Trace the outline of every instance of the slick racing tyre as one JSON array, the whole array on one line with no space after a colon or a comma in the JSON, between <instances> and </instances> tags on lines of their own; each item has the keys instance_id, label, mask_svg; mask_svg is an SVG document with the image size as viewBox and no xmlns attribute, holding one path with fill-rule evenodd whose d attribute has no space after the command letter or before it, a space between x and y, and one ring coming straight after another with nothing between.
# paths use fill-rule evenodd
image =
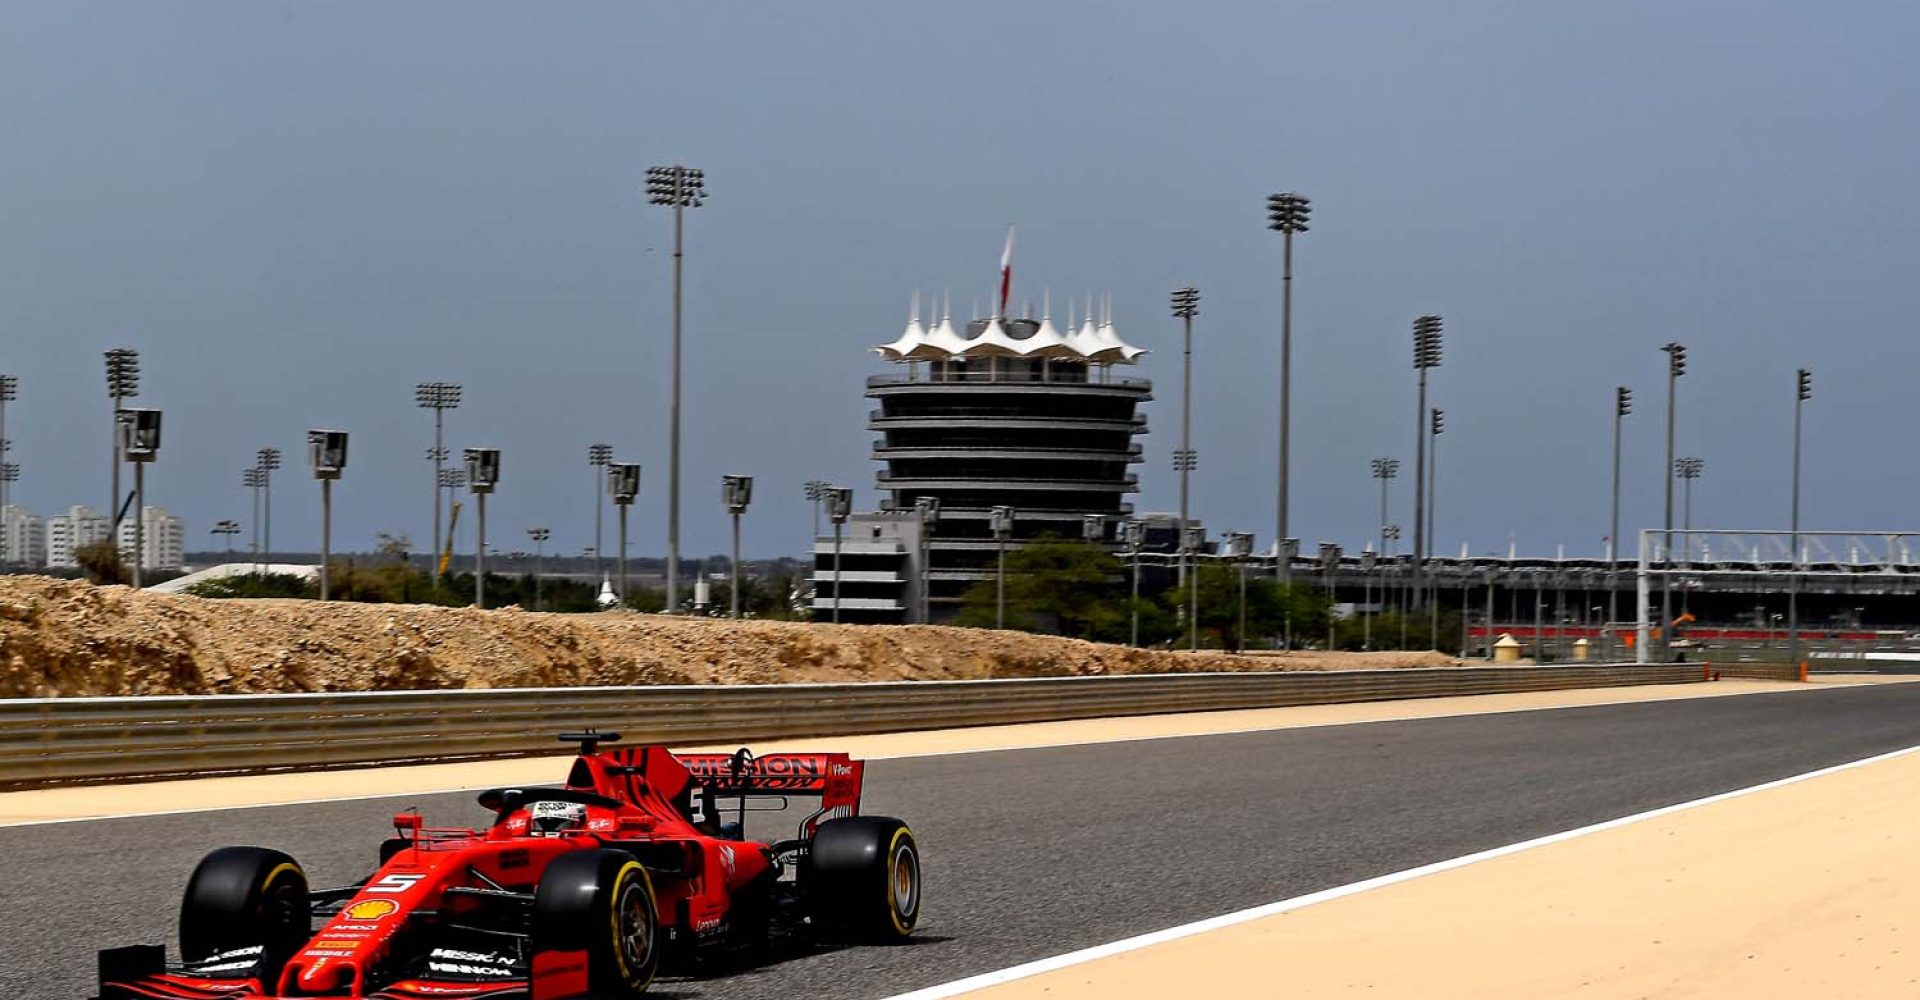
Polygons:
<instances>
[{"instance_id":1,"label":"slick racing tyre","mask_svg":"<svg viewBox=\"0 0 1920 1000\"><path fill-rule=\"evenodd\" d=\"M918 921L921 897L921 866L916 841L904 821L882 817L852 817L830 820L819 825L809 851L806 875L809 893L830 928L861 941L885 944L906 942Z\"/></svg>"},{"instance_id":2,"label":"slick racing tyre","mask_svg":"<svg viewBox=\"0 0 1920 1000\"><path fill-rule=\"evenodd\" d=\"M285 964L311 936L311 908L307 878L297 863L285 853L256 847L226 847L210 853L199 863L189 880L180 912L181 958L196 974L220 978L259 978L271 987Z\"/></svg>"},{"instance_id":3,"label":"slick racing tyre","mask_svg":"<svg viewBox=\"0 0 1920 1000\"><path fill-rule=\"evenodd\" d=\"M536 889L531 922L531 944L533 952L586 952L590 994L598 1000L630 1000L646 992L658 968L661 950L656 899L647 872L629 852L605 849L588 849L564 855L549 863Z\"/></svg>"}]
</instances>

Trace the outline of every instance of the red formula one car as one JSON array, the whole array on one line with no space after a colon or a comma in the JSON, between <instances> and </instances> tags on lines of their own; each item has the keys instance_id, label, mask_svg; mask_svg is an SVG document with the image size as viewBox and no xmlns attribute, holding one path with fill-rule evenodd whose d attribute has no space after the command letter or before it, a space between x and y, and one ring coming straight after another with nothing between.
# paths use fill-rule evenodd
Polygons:
<instances>
[{"instance_id":1,"label":"red formula one car","mask_svg":"<svg viewBox=\"0 0 1920 1000\"><path fill-rule=\"evenodd\" d=\"M859 815L863 764L843 754L674 754L659 746L601 750L617 733L563 734L581 747L565 786L490 790L479 798L497 817L487 830L424 828L417 813L401 813L375 872L351 887L311 889L299 864L283 853L255 847L228 847L206 856L188 881L181 912L179 965L167 966L164 945L133 946L99 953L99 1000L323 997L482 1000L626 1000L644 993L663 959L691 958L712 948L801 934L879 943L900 942L912 933L920 908L920 863L914 836L900 820ZM768 843L745 839L743 827L751 799L761 808L783 808L789 796L820 799L792 839Z\"/></svg>"}]
</instances>

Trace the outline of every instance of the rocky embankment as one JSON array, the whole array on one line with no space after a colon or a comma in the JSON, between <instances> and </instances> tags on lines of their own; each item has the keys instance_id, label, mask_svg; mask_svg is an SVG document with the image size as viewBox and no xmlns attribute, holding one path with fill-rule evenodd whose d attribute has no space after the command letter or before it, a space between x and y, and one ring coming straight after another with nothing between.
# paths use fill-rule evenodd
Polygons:
<instances>
[{"instance_id":1,"label":"rocky embankment","mask_svg":"<svg viewBox=\"0 0 1920 1000\"><path fill-rule=\"evenodd\" d=\"M0 697L328 691L593 685L929 680L1202 671L1447 666L1455 661L1432 653L1305 653L1253 656L1155 651L1020 633L932 626L864 626L684 618L617 612L583 615L286 600L212 600L37 577L0 577Z\"/></svg>"}]
</instances>

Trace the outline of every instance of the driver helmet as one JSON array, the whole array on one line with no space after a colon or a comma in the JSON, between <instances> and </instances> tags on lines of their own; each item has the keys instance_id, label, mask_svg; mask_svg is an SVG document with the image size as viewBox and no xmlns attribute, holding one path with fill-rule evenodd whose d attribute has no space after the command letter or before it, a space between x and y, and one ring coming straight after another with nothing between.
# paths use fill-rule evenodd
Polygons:
<instances>
[{"instance_id":1,"label":"driver helmet","mask_svg":"<svg viewBox=\"0 0 1920 1000\"><path fill-rule=\"evenodd\" d=\"M530 806L530 830L536 834L554 836L584 828L587 820L587 807L581 803L558 801L537 801Z\"/></svg>"}]
</instances>

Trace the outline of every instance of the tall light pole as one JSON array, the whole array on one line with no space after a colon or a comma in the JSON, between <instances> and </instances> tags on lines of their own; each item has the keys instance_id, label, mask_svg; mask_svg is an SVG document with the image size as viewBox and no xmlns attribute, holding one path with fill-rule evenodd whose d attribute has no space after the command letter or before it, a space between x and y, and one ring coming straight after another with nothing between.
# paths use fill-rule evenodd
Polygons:
<instances>
[{"instance_id":1,"label":"tall light pole","mask_svg":"<svg viewBox=\"0 0 1920 1000\"><path fill-rule=\"evenodd\" d=\"M1192 566L1192 571L1187 578L1187 612L1190 652L1197 651L1197 640L1198 626L1197 615L1200 580L1198 558L1204 547L1205 530L1202 525L1189 524L1184 527L1181 547L1183 556Z\"/></svg>"},{"instance_id":2,"label":"tall light pole","mask_svg":"<svg viewBox=\"0 0 1920 1000\"><path fill-rule=\"evenodd\" d=\"M1617 386L1615 394L1613 437L1612 498L1608 542L1608 624L1610 628L1619 621L1617 611L1618 571L1618 551L1620 543L1619 521L1623 419L1632 409L1632 390L1624 386Z\"/></svg>"},{"instance_id":3,"label":"tall light pole","mask_svg":"<svg viewBox=\"0 0 1920 1000\"><path fill-rule=\"evenodd\" d=\"M241 532L241 527L238 522L230 519L224 519L216 523L214 527L209 530L211 534L224 536L227 561L231 563L233 548L233 536Z\"/></svg>"},{"instance_id":4,"label":"tall light pole","mask_svg":"<svg viewBox=\"0 0 1920 1000\"><path fill-rule=\"evenodd\" d=\"M1664 661L1671 648L1672 608L1672 583L1673 479L1677 392L1677 381L1685 373L1686 349L1682 343L1669 342L1660 349L1669 356L1669 371L1665 462L1663 466L1664 502L1663 568L1667 571L1662 574L1662 616L1659 632Z\"/></svg>"},{"instance_id":5,"label":"tall light pole","mask_svg":"<svg viewBox=\"0 0 1920 1000\"><path fill-rule=\"evenodd\" d=\"M266 447L258 450L256 454L256 464L263 474L262 480L264 503L263 541L264 557L270 564L271 550L271 487L273 475L282 465L282 453L278 448ZM140 517L140 511L136 508L135 515Z\"/></svg>"},{"instance_id":6,"label":"tall light pole","mask_svg":"<svg viewBox=\"0 0 1920 1000\"><path fill-rule=\"evenodd\" d=\"M111 441L111 497L107 512L110 522L110 530L117 541L119 513L124 502L120 495L120 468L122 460L120 421L125 399L137 397L140 377L139 351L129 348L116 348L105 351L106 383L112 408Z\"/></svg>"},{"instance_id":7,"label":"tall light pole","mask_svg":"<svg viewBox=\"0 0 1920 1000\"><path fill-rule=\"evenodd\" d=\"M723 499L731 517L732 531L730 617L736 619L740 618L740 587L741 583L740 562L740 533L742 516L750 503L753 480L752 476L736 475L724 475L723 480Z\"/></svg>"},{"instance_id":8,"label":"tall light pole","mask_svg":"<svg viewBox=\"0 0 1920 1000\"><path fill-rule=\"evenodd\" d=\"M1388 482L1396 477L1400 462L1397 458L1382 457L1371 459L1371 476L1379 481L1380 488L1378 528L1380 538L1379 550L1383 556L1386 551L1386 537L1388 506Z\"/></svg>"},{"instance_id":9,"label":"tall light pole","mask_svg":"<svg viewBox=\"0 0 1920 1000\"><path fill-rule=\"evenodd\" d=\"M1233 531L1225 533L1223 537L1224 554L1234 561L1238 578L1238 609L1236 637L1238 646L1243 650L1246 644L1246 614L1247 610L1246 561L1252 550L1253 536L1250 532Z\"/></svg>"},{"instance_id":10,"label":"tall light pole","mask_svg":"<svg viewBox=\"0 0 1920 1000\"><path fill-rule=\"evenodd\" d=\"M604 578L604 562L602 544L602 524L606 493L606 468L612 460L612 447L605 444L593 444L588 447L588 461L594 477L593 489L594 503L594 576Z\"/></svg>"},{"instance_id":11,"label":"tall light pole","mask_svg":"<svg viewBox=\"0 0 1920 1000\"><path fill-rule=\"evenodd\" d=\"M120 451L135 467L134 509L134 546L133 587L139 590L143 585L143 570L145 561L144 508L144 467L156 458L161 440L161 411L156 409L122 409L119 420L121 432Z\"/></svg>"},{"instance_id":12,"label":"tall light pole","mask_svg":"<svg viewBox=\"0 0 1920 1000\"><path fill-rule=\"evenodd\" d=\"M1283 234L1282 305L1277 499L1275 539L1289 538L1291 331L1291 298L1293 239L1296 234L1307 232L1311 210L1310 199L1293 192L1271 194L1268 199L1268 228ZM1277 560L1276 575L1285 583L1290 577L1290 560Z\"/></svg>"},{"instance_id":13,"label":"tall light pole","mask_svg":"<svg viewBox=\"0 0 1920 1000\"><path fill-rule=\"evenodd\" d=\"M678 592L682 387L682 328L683 218L685 209L702 205L706 197L703 171L679 165L648 168L646 183L650 204L672 207L674 223L672 316L668 547L666 612L675 613L678 608Z\"/></svg>"},{"instance_id":14,"label":"tall light pole","mask_svg":"<svg viewBox=\"0 0 1920 1000\"><path fill-rule=\"evenodd\" d=\"M938 497L925 496L915 498L915 510L918 518L919 534L920 619L923 624L930 624L930 565L931 537L939 521L941 505Z\"/></svg>"},{"instance_id":15,"label":"tall light pole","mask_svg":"<svg viewBox=\"0 0 1920 1000\"><path fill-rule=\"evenodd\" d=\"M1682 538L1680 545L1680 565L1693 566L1693 483L1707 468L1707 460L1687 458L1689 459L1674 459L1674 475L1682 484L1682 502L1680 506L1680 522ZM1692 591L1683 588L1680 592L1680 611L1683 615L1692 605Z\"/></svg>"},{"instance_id":16,"label":"tall light pole","mask_svg":"<svg viewBox=\"0 0 1920 1000\"><path fill-rule=\"evenodd\" d=\"M842 603L842 584L841 561L843 528L851 514L853 489L833 487L828 489L825 499L834 533L833 556L833 582L832 623L839 623Z\"/></svg>"},{"instance_id":17,"label":"tall light pole","mask_svg":"<svg viewBox=\"0 0 1920 1000\"><path fill-rule=\"evenodd\" d=\"M533 578L534 592L534 611L542 611L541 588L541 580L544 558L544 546L551 536L550 529L543 527L527 528L527 533L536 546Z\"/></svg>"},{"instance_id":18,"label":"tall light pole","mask_svg":"<svg viewBox=\"0 0 1920 1000\"><path fill-rule=\"evenodd\" d=\"M1124 538L1131 562L1131 571L1130 635L1129 646L1139 647L1140 557L1144 542L1146 523L1138 519L1130 519L1125 522L1124 531Z\"/></svg>"},{"instance_id":19,"label":"tall light pole","mask_svg":"<svg viewBox=\"0 0 1920 1000\"><path fill-rule=\"evenodd\" d=\"M1319 547L1320 558L1325 575L1329 602L1327 648L1330 653L1335 647L1335 617L1333 613L1337 600L1337 582L1336 575L1342 556L1342 549L1338 544L1322 542Z\"/></svg>"},{"instance_id":20,"label":"tall light pole","mask_svg":"<svg viewBox=\"0 0 1920 1000\"><path fill-rule=\"evenodd\" d=\"M330 541L332 484L342 475L347 459L348 435L343 431L320 429L310 429L307 436L310 464L315 478L320 482L322 490L322 522L319 576L319 596L322 601L330 600Z\"/></svg>"},{"instance_id":21,"label":"tall light pole","mask_svg":"<svg viewBox=\"0 0 1920 1000\"><path fill-rule=\"evenodd\" d=\"M432 578L435 585L440 583L439 556L443 543L441 536L441 516L442 502L441 489L445 487L444 464L448 454L444 444L444 415L447 410L457 408L461 400L462 385L444 382L424 382L416 384L416 402L418 407L431 409L434 414L434 442L427 455L434 468L433 532L431 549L434 553Z\"/></svg>"},{"instance_id":22,"label":"tall light pole","mask_svg":"<svg viewBox=\"0 0 1920 1000\"><path fill-rule=\"evenodd\" d=\"M251 492L252 508L251 528L252 532L251 548L254 555L254 562L256 575L264 573L263 549L260 531L261 523L261 493L266 483L266 473L257 466L243 470L243 485Z\"/></svg>"},{"instance_id":23,"label":"tall light pole","mask_svg":"<svg viewBox=\"0 0 1920 1000\"><path fill-rule=\"evenodd\" d=\"M1427 443L1427 408L1426 399L1428 371L1441 364L1442 348L1442 318L1436 315L1423 315L1413 321L1414 356L1413 363L1418 375L1418 404L1416 412L1416 468L1414 534L1412 558L1412 595L1415 602L1424 601L1423 574L1427 542L1425 528L1423 485L1426 481Z\"/></svg>"},{"instance_id":24,"label":"tall light pole","mask_svg":"<svg viewBox=\"0 0 1920 1000\"><path fill-rule=\"evenodd\" d=\"M1407 609L1401 608L1397 616L1400 624L1399 648L1406 648ZM1390 524L1385 527L1383 534L1384 539L1390 543L1396 543L1402 536L1401 527L1397 524ZM1383 591L1387 589L1390 569L1383 569ZM1389 563L1396 562L1391 558L1392 552L1388 549ZM1403 597L1406 587L1402 585Z\"/></svg>"},{"instance_id":25,"label":"tall light pole","mask_svg":"<svg viewBox=\"0 0 1920 1000\"><path fill-rule=\"evenodd\" d=\"M1800 663L1800 647L1797 608L1800 554L1799 526L1800 520L1800 490L1802 413L1805 402L1811 398L1811 370L1801 367L1796 374L1796 390L1792 455L1791 535L1792 552L1790 568L1788 615L1788 645L1790 663Z\"/></svg>"},{"instance_id":26,"label":"tall light pole","mask_svg":"<svg viewBox=\"0 0 1920 1000\"><path fill-rule=\"evenodd\" d=\"M989 522L990 530L996 541L997 556L996 571L996 629L1004 629L1005 605L1005 562L1006 544L1013 531L1016 514L1014 507L1001 505L991 508Z\"/></svg>"},{"instance_id":27,"label":"tall light pole","mask_svg":"<svg viewBox=\"0 0 1920 1000\"><path fill-rule=\"evenodd\" d=\"M1172 315L1183 321L1183 378L1181 436L1181 445L1175 456L1175 467L1180 476L1179 527L1184 539L1189 520L1190 474L1197 464L1197 455L1191 446L1192 355L1193 320L1196 315L1200 293L1196 288L1189 286L1174 290L1171 294ZM1184 548L1177 575L1179 584L1185 584L1188 577L1188 562Z\"/></svg>"},{"instance_id":28,"label":"tall light pole","mask_svg":"<svg viewBox=\"0 0 1920 1000\"><path fill-rule=\"evenodd\" d=\"M1426 534L1427 546L1431 549L1435 536L1434 526L1437 490L1437 439L1444 431L1444 410L1434 407L1430 412L1426 514L1427 518ZM1430 638L1430 648L1437 649L1437 619L1439 607L1437 574L1431 581L1433 599L1429 602Z\"/></svg>"},{"instance_id":29,"label":"tall light pole","mask_svg":"<svg viewBox=\"0 0 1920 1000\"><path fill-rule=\"evenodd\" d=\"M804 485L805 495L812 506L813 520L813 530L812 537L817 540L820 535L820 522L821 506L831 488L831 483L821 480L809 480Z\"/></svg>"},{"instance_id":30,"label":"tall light pole","mask_svg":"<svg viewBox=\"0 0 1920 1000\"><path fill-rule=\"evenodd\" d=\"M484 598L486 538L486 499L496 488L499 474L500 450L492 448L465 448L464 453L468 486L477 503L477 531L475 569L475 606L483 611L486 607Z\"/></svg>"},{"instance_id":31,"label":"tall light pole","mask_svg":"<svg viewBox=\"0 0 1920 1000\"><path fill-rule=\"evenodd\" d=\"M6 404L17 400L18 378L12 375L0 375L0 564L10 564L13 558L11 543L12 533L6 520L7 509L10 504L11 481L7 474L16 468L10 460L11 442L6 434L5 425Z\"/></svg>"},{"instance_id":32,"label":"tall light pole","mask_svg":"<svg viewBox=\"0 0 1920 1000\"><path fill-rule=\"evenodd\" d=\"M1702 476L1704 469L1704 459L1696 457L1682 457L1675 460L1674 467L1674 475L1683 481L1683 533L1691 532L1691 497L1694 481ZM1690 536L1684 543L1683 562L1691 562L1693 545Z\"/></svg>"},{"instance_id":33,"label":"tall light pole","mask_svg":"<svg viewBox=\"0 0 1920 1000\"><path fill-rule=\"evenodd\" d=\"M628 513L635 500L640 489L641 477L641 466L637 463L611 463L607 470L608 491L612 494L618 513L618 548L617 561L620 599L624 608L629 598L627 563L627 541Z\"/></svg>"}]
</instances>

